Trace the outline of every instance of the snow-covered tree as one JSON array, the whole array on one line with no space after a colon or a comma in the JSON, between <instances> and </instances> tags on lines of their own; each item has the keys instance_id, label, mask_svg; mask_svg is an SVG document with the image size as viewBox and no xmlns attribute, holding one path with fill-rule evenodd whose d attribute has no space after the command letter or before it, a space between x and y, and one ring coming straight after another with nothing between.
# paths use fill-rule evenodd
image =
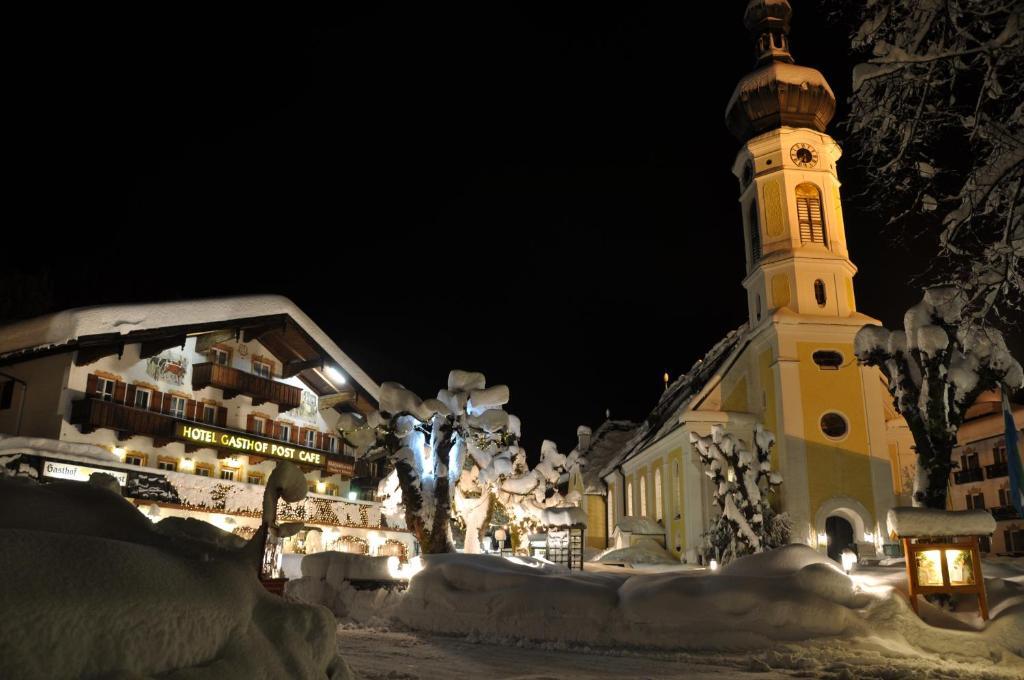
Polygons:
<instances>
[{"instance_id":1,"label":"snow-covered tree","mask_svg":"<svg viewBox=\"0 0 1024 680\"><path fill-rule=\"evenodd\" d=\"M939 254L923 277L925 285L955 285L965 293L964 316L968 322L1020 323L1024 290L1024 82L1024 4L1017 0L872 0L856 3L832 0L834 14L853 25L852 46L864 52L866 60L854 68L850 113L845 124L855 160L864 168L868 183L862 195L871 211L892 216L890 220L912 234L937 234Z\"/></svg>"},{"instance_id":2,"label":"snow-covered tree","mask_svg":"<svg viewBox=\"0 0 1024 680\"><path fill-rule=\"evenodd\" d=\"M339 420L338 429L347 443L369 453L384 451L393 467L393 476L382 481L381 488L386 493L386 504L394 510L400 503L404 512L406 527L415 534L425 554L453 551L450 526L455 487L460 478L468 451L475 457L495 456L514 442L517 435L510 430L510 416L501 407L508 402L509 392L505 385L486 387L484 374L454 370L449 374L447 387L438 392L437 398L423 400L396 382L381 385L380 410L364 419L354 414L347 414Z\"/></svg>"},{"instance_id":3,"label":"snow-covered tree","mask_svg":"<svg viewBox=\"0 0 1024 680\"><path fill-rule=\"evenodd\" d=\"M690 440L714 485L714 501L719 511L705 535L717 554L716 558L724 563L736 557L765 550L788 542L787 519L775 513L770 504L769 497L775 488L782 483L781 475L771 472L770 449L775 443L774 435L758 424L754 431L754 451L750 450L746 442L726 433L720 424L712 426L710 435L704 437L691 432Z\"/></svg>"},{"instance_id":4,"label":"snow-covered tree","mask_svg":"<svg viewBox=\"0 0 1024 680\"><path fill-rule=\"evenodd\" d=\"M888 388L894 399L894 406L906 421L915 441L917 468L913 496L915 505L944 509L949 475L952 468L952 452L967 410L982 392L999 387L1017 389L1024 385L1022 367L1009 352L1002 334L994 329L963 322L964 305L970 301L961 289L950 286L926 289L922 301L905 312L904 329L892 331L873 325L863 327L855 338L855 352L860 362L879 367L888 379Z\"/></svg>"}]
</instances>

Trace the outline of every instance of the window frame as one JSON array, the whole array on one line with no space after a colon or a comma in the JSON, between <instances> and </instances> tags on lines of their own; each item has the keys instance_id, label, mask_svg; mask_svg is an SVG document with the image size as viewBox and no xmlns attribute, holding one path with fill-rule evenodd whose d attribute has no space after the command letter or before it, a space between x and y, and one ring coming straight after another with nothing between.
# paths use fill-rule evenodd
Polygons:
<instances>
[{"instance_id":1,"label":"window frame","mask_svg":"<svg viewBox=\"0 0 1024 680\"><path fill-rule=\"evenodd\" d=\"M96 393L100 400L113 402L116 389L116 381L111 379L100 376L97 376ZM110 390L109 394L103 389L104 385L110 385Z\"/></svg>"},{"instance_id":2,"label":"window frame","mask_svg":"<svg viewBox=\"0 0 1024 680\"><path fill-rule=\"evenodd\" d=\"M125 464L140 467L148 467L148 456L145 454L137 452L129 452L125 454L123 461ZM131 460L136 460L139 462L131 462Z\"/></svg>"},{"instance_id":3,"label":"window frame","mask_svg":"<svg viewBox=\"0 0 1024 680\"><path fill-rule=\"evenodd\" d=\"M273 366L268 362L257 359L252 359L252 373L260 377L267 379L271 379L273 374ZM265 373L257 368L257 367L261 367L265 368Z\"/></svg>"},{"instance_id":4,"label":"window frame","mask_svg":"<svg viewBox=\"0 0 1024 680\"><path fill-rule=\"evenodd\" d=\"M164 471L178 472L178 459L170 457L160 456L158 458L157 469ZM164 467L169 466L171 467Z\"/></svg>"},{"instance_id":5,"label":"window frame","mask_svg":"<svg viewBox=\"0 0 1024 680\"><path fill-rule=\"evenodd\" d=\"M149 410L152 402L153 390L145 387L135 386L135 392L133 400L133 407L138 409ZM145 395L145 405L140 405L139 403L140 395Z\"/></svg>"}]
</instances>

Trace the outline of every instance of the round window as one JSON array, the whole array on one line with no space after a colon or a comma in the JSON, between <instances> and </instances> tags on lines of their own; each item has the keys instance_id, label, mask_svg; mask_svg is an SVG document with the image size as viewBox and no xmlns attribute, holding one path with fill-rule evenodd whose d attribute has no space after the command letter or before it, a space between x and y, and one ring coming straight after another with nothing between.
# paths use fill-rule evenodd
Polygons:
<instances>
[{"instance_id":1,"label":"round window","mask_svg":"<svg viewBox=\"0 0 1024 680\"><path fill-rule=\"evenodd\" d=\"M838 413L834 412L830 412L825 414L821 417L820 426L823 433L830 438L837 439L846 435L848 431L848 425L846 419Z\"/></svg>"}]
</instances>

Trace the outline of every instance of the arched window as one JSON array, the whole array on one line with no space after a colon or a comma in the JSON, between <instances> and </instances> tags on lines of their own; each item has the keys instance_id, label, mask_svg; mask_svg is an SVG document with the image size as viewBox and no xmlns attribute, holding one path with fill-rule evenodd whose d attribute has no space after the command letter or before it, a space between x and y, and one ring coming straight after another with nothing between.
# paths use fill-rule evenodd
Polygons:
<instances>
[{"instance_id":1,"label":"arched window","mask_svg":"<svg viewBox=\"0 0 1024 680\"><path fill-rule=\"evenodd\" d=\"M626 516L633 516L633 485L631 480L627 485L626 490Z\"/></svg>"},{"instance_id":2,"label":"arched window","mask_svg":"<svg viewBox=\"0 0 1024 680\"><path fill-rule=\"evenodd\" d=\"M808 183L804 183L797 186L795 190L801 243L815 243L827 245L822 208L821 193L815 185Z\"/></svg>"},{"instance_id":3,"label":"arched window","mask_svg":"<svg viewBox=\"0 0 1024 680\"><path fill-rule=\"evenodd\" d=\"M680 515L682 493L680 472L678 460L673 464L674 476L673 488L674 490L674 503L673 505L675 514Z\"/></svg>"},{"instance_id":4,"label":"arched window","mask_svg":"<svg viewBox=\"0 0 1024 680\"><path fill-rule=\"evenodd\" d=\"M616 491L614 485L609 485L607 500L608 509L607 507L608 515L607 524L609 535L614 528L616 519L615 492Z\"/></svg>"},{"instance_id":5,"label":"arched window","mask_svg":"<svg viewBox=\"0 0 1024 680\"><path fill-rule=\"evenodd\" d=\"M660 522L663 518L663 503L662 480L661 471L660 467L655 469L654 479L655 505L655 520Z\"/></svg>"},{"instance_id":6,"label":"arched window","mask_svg":"<svg viewBox=\"0 0 1024 680\"><path fill-rule=\"evenodd\" d=\"M751 266L755 265L761 258L761 250L760 233L757 201L752 201L750 206L748 226L750 237L751 259Z\"/></svg>"},{"instance_id":7,"label":"arched window","mask_svg":"<svg viewBox=\"0 0 1024 680\"><path fill-rule=\"evenodd\" d=\"M640 514L643 518L647 516L647 497L646 474L640 476L639 484L640 496L639 500L640 506Z\"/></svg>"},{"instance_id":8,"label":"arched window","mask_svg":"<svg viewBox=\"0 0 1024 680\"><path fill-rule=\"evenodd\" d=\"M814 293L817 304L821 307L825 306L827 301L826 290L824 282L820 279L814 280Z\"/></svg>"}]
</instances>

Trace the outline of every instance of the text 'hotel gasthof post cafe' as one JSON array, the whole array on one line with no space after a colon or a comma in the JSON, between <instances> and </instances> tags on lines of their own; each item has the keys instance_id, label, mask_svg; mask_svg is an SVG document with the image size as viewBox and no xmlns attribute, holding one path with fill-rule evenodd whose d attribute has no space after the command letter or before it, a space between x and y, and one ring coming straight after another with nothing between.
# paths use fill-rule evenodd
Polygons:
<instances>
[{"instance_id":1,"label":"text 'hotel gasthof post cafe'","mask_svg":"<svg viewBox=\"0 0 1024 680\"><path fill-rule=\"evenodd\" d=\"M305 471L310 493L305 501L287 507L290 521L304 521L307 530L290 539L285 551L300 552L325 548L379 555L410 556L415 544L409 533L388 525L373 497L384 470L382 460L357 459L336 433L335 423L342 412L369 413L376 408L379 386L291 301L277 296L246 297L76 309L0 327L0 463L47 481L59 479L86 481L93 471L108 472L120 482L123 494L152 516L195 516L247 538L259 526L264 484L277 461L288 460Z\"/></svg>"}]
</instances>

